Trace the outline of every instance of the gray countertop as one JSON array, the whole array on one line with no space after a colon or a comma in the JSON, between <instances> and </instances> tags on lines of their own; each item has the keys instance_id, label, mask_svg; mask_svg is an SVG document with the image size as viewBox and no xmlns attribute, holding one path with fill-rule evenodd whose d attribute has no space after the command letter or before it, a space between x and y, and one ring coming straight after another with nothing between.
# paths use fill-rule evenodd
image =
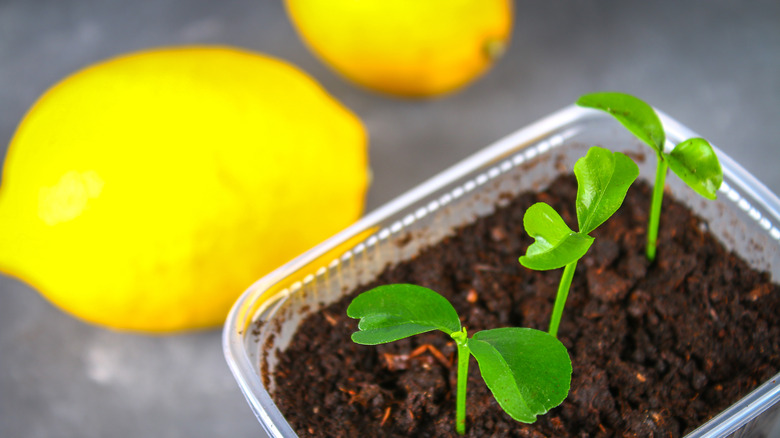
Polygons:
<instances>
[{"instance_id":1,"label":"gray countertop","mask_svg":"<svg viewBox=\"0 0 780 438\"><path fill-rule=\"evenodd\" d=\"M4 155L17 123L36 98L55 82L92 62L138 49L181 44L220 44L237 46L282 58L305 70L362 119L370 133L374 182L367 201L370 210L508 133L570 103L585 91L618 90L638 95L707 138L738 161L777 194L780 190L777 149L780 127L780 1L622 1L516 2L514 39L504 58L485 76L460 93L435 100L398 100L366 92L342 80L313 57L297 38L279 2L258 0L109 0L0 0L0 157ZM58 311L29 287L9 277L0 277L0 437L172 437L259 436L263 433L224 363L218 330L171 336L147 336L114 332L84 324Z\"/></svg>"}]
</instances>

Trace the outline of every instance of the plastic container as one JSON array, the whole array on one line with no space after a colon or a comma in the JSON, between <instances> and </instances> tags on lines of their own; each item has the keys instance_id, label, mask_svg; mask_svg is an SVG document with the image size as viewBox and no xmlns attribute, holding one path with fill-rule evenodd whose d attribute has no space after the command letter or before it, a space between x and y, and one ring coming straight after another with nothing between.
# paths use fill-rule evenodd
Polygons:
<instances>
[{"instance_id":1,"label":"plastic container","mask_svg":"<svg viewBox=\"0 0 780 438\"><path fill-rule=\"evenodd\" d=\"M454 229L494 210L506 194L543 189L561 173L570 173L576 159L584 155L590 146L597 145L629 154L639 163L641 179L651 182L655 174L655 157L650 148L641 144L606 113L571 106L557 112L489 146L369 214L355 224L259 280L242 295L229 314L223 333L224 355L241 389L267 434L272 437L292 437L296 436L269 396L276 386L272 373L276 364L276 350L284 350L303 318L340 298L345 293L375 277L387 266L412 258L421 248L435 243ZM682 201L708 222L710 231L728 248L735 251L753 267L770 272L774 282L780 280L780 200L722 151L717 150L724 172L724 180L717 201L708 201L697 195L673 174L667 178L667 187ZM780 387L778 374L746 397L690 434L689 437L780 436ZM668 147L696 134L664 114L659 114L667 131Z\"/></svg>"}]
</instances>

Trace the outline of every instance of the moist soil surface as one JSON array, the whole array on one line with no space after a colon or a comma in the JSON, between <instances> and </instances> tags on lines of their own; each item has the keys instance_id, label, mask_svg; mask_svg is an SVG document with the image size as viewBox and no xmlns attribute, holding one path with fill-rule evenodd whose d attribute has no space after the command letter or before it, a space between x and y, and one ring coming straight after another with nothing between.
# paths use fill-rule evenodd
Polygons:
<instances>
[{"instance_id":1,"label":"moist soil surface","mask_svg":"<svg viewBox=\"0 0 780 438\"><path fill-rule=\"evenodd\" d=\"M467 437L611 437L615 436L676 437L688 433L774 375L780 368L780 288L722 247L706 231L707 225L665 195L656 263L650 264L644 256L649 187L636 183L618 213L592 233L596 241L578 265L558 334L574 362L569 398L531 425L516 422L502 411L480 377L476 361L470 360L467 400ZM518 258L532 241L523 229L523 214L534 202L545 201L555 208L568 224L576 226L575 206L576 182L572 176L559 178L545 193L522 194L490 216L479 219L407 262L388 269L376 280L306 320L281 358L276 373L278 388L273 398L299 436L367 437L453 437L456 381L455 347L448 335L437 331L374 347L351 343L350 334L357 330L357 320L346 317L346 308L355 294L386 283L414 283L433 289L451 300L469 333L508 325L546 330L562 270L535 272L520 266Z\"/></svg>"}]
</instances>

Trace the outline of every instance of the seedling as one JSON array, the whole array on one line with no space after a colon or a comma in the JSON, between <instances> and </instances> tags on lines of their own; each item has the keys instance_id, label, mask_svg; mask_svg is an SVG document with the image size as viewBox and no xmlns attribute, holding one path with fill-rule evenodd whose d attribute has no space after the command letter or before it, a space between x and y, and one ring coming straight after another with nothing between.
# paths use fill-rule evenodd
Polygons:
<instances>
[{"instance_id":1,"label":"seedling","mask_svg":"<svg viewBox=\"0 0 780 438\"><path fill-rule=\"evenodd\" d=\"M602 92L584 95L575 102L581 106L605 111L613 116L634 135L653 149L657 157L656 179L654 185L648 222L646 255L651 262L655 259L661 208L666 175L668 167L689 186L700 195L708 199L715 199L717 191L723 180L723 173L718 159L712 147L705 139L699 138L688 139L678 144L668 153L664 152L665 141L665 132L659 118L651 106L639 99L627 94L612 92Z\"/></svg>"},{"instance_id":2,"label":"seedling","mask_svg":"<svg viewBox=\"0 0 780 438\"><path fill-rule=\"evenodd\" d=\"M525 231L536 240L527 250L526 255L520 257L519 262L525 267L536 270L564 269L559 285L548 331L550 335L556 336L567 297L578 261L588 250L594 240L589 234L616 212L621 205L629 187L640 173L636 164L624 154L593 146L584 157L575 162L574 171L578 184L576 200L576 211L579 228L579 232L572 231L557 212L548 204L541 202L532 205L526 212L523 219Z\"/></svg>"},{"instance_id":3,"label":"seedling","mask_svg":"<svg viewBox=\"0 0 780 438\"><path fill-rule=\"evenodd\" d=\"M571 381L572 368L567 349L553 336L535 329L510 327L478 331L470 339L454 308L445 298L434 291L421 286L406 284L394 284L377 287L361 294L352 301L347 310L347 316L359 319L359 331L352 334L352 340L358 344L375 345L394 341L434 330L443 331L455 341L457 354L456 432L465 434L467 377L470 355L476 358L482 377L502 409L518 422L533 423L541 415L558 405L567 397Z\"/></svg>"}]
</instances>

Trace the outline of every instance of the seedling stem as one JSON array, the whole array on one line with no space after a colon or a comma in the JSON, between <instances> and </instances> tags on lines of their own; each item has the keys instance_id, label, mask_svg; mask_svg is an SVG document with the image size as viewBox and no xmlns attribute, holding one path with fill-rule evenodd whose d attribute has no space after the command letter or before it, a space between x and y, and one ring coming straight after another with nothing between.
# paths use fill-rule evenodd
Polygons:
<instances>
[{"instance_id":1,"label":"seedling stem","mask_svg":"<svg viewBox=\"0 0 780 438\"><path fill-rule=\"evenodd\" d=\"M650 262L655 261L657 246L657 239L660 221L661 208L662 204L666 177L668 168L667 162L661 154L657 154L657 158L656 177L652 195L651 204L648 222L647 237L646 256Z\"/></svg>"},{"instance_id":2,"label":"seedling stem","mask_svg":"<svg viewBox=\"0 0 780 438\"><path fill-rule=\"evenodd\" d=\"M461 435L465 434L466 418L466 401L469 361L470 359L470 352L467 345L467 333L465 327L459 332L454 332L451 336L455 341L457 348L458 359L457 372L456 412L456 432Z\"/></svg>"},{"instance_id":3,"label":"seedling stem","mask_svg":"<svg viewBox=\"0 0 780 438\"><path fill-rule=\"evenodd\" d=\"M549 326L548 333L556 337L565 305L571 285L578 261L576 260L565 266L559 285Z\"/></svg>"}]
</instances>

